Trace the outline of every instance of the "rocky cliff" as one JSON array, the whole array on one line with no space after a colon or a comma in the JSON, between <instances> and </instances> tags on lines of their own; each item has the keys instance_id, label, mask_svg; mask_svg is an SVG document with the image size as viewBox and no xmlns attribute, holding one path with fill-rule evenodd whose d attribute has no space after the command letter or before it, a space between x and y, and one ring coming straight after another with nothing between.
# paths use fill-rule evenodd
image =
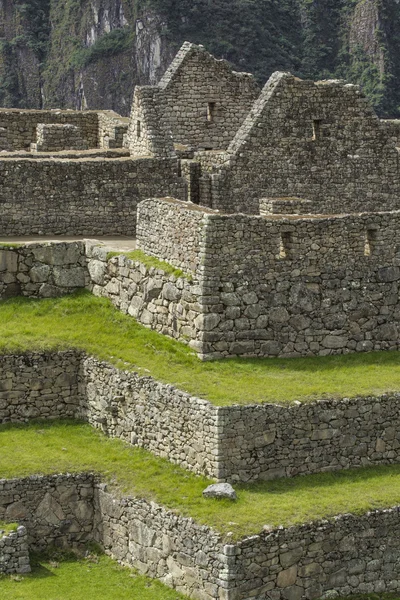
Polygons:
<instances>
[{"instance_id":1,"label":"rocky cliff","mask_svg":"<svg viewBox=\"0 0 400 600\"><path fill-rule=\"evenodd\" d=\"M361 84L381 115L399 115L400 91L397 81L400 69L400 5L398 0L0 0L0 106L34 107L109 108L128 115L134 84L155 84L184 40L200 43L217 56L227 58L236 69L254 72L263 83L274 70L289 70L301 76L314 78L343 77Z\"/></svg>"}]
</instances>

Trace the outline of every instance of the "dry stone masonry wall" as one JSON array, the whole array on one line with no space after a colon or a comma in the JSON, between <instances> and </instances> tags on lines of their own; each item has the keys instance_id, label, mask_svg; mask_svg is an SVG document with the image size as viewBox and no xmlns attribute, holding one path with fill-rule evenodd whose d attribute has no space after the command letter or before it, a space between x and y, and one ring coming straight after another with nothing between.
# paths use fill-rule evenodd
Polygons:
<instances>
[{"instance_id":1,"label":"dry stone masonry wall","mask_svg":"<svg viewBox=\"0 0 400 600\"><path fill-rule=\"evenodd\" d=\"M39 124L37 127L37 135L36 142L31 145L31 151L40 152L55 152L67 150L87 150L88 146L82 137L80 128L74 125L68 124L63 125L59 124Z\"/></svg>"},{"instance_id":2,"label":"dry stone masonry wall","mask_svg":"<svg viewBox=\"0 0 400 600\"><path fill-rule=\"evenodd\" d=\"M88 158L84 159L7 159L0 160L0 235L15 236L42 234L71 235L126 235L134 238L136 226L136 204L144 197L168 194L184 199L186 193L184 184L177 174L177 161L173 159L132 160L127 158L115 159Z\"/></svg>"},{"instance_id":3,"label":"dry stone masonry wall","mask_svg":"<svg viewBox=\"0 0 400 600\"><path fill-rule=\"evenodd\" d=\"M79 547L89 541L98 541L112 557L193 597L205 600L287 600L316 599L324 594L348 596L354 593L379 593L400 591L398 568L400 528L399 508L374 511L361 516L345 515L328 520L286 528L273 529L266 524L261 534L226 543L221 535L206 526L199 526L192 519L184 518L163 508L155 503L131 497L125 499L89 475L73 475L39 476L24 479L0 480L0 518L22 522L27 529L30 549L42 551L53 545L64 547Z\"/></svg>"},{"instance_id":4,"label":"dry stone masonry wall","mask_svg":"<svg viewBox=\"0 0 400 600\"><path fill-rule=\"evenodd\" d=\"M229 147L223 164L216 162L212 194L212 207L232 212L258 213L259 197L296 197L316 201L316 213L336 213L398 209L400 178L397 149L393 137L393 128L382 124L356 86L340 81L311 82L301 80L286 73L275 73L270 78Z\"/></svg>"},{"instance_id":5,"label":"dry stone masonry wall","mask_svg":"<svg viewBox=\"0 0 400 600\"><path fill-rule=\"evenodd\" d=\"M80 383L81 406L78 415L111 437L117 437L131 444L145 448L158 455L197 473L213 477L217 476L219 468L217 414L217 409L204 400L190 396L170 385L160 383L152 378L117 369L109 364L87 357L82 360Z\"/></svg>"},{"instance_id":6,"label":"dry stone masonry wall","mask_svg":"<svg viewBox=\"0 0 400 600\"><path fill-rule=\"evenodd\" d=\"M81 358L80 353L72 352L30 353L15 355L0 355L0 423L14 422L25 422L32 419L46 419L73 418L77 416L81 402L80 392L78 386L78 381Z\"/></svg>"},{"instance_id":7,"label":"dry stone masonry wall","mask_svg":"<svg viewBox=\"0 0 400 600\"><path fill-rule=\"evenodd\" d=\"M0 523L0 574L23 574L31 572L29 557L27 533L26 528L20 525L16 530L5 535L2 534L1 525Z\"/></svg>"},{"instance_id":8,"label":"dry stone masonry wall","mask_svg":"<svg viewBox=\"0 0 400 600\"><path fill-rule=\"evenodd\" d=\"M136 88L131 116L131 123L128 131L127 142L132 152L143 152L143 143L156 154L164 152L162 145L169 146L171 137L176 144L200 148L226 148L240 126L254 101L261 92L252 75L233 72L225 61L216 60L201 46L185 43L158 85L153 88ZM158 138L159 143L153 146L154 138Z\"/></svg>"},{"instance_id":9,"label":"dry stone masonry wall","mask_svg":"<svg viewBox=\"0 0 400 600\"><path fill-rule=\"evenodd\" d=\"M227 598L224 588L228 562L221 537L218 533L205 526L198 525L191 518L184 518L154 503L136 498L120 498L114 494L100 488L96 495L96 504L95 539L104 546L106 552L124 564L134 566L142 573L155 578L183 593L203 600L222 599Z\"/></svg>"},{"instance_id":10,"label":"dry stone masonry wall","mask_svg":"<svg viewBox=\"0 0 400 600\"><path fill-rule=\"evenodd\" d=\"M397 349L399 320L398 285L400 278L400 265L398 224L399 212L333 216L271 216L221 215L204 208L203 219L190 205L165 199L144 201L140 207L140 217L146 224L145 228L138 227L138 247L159 258L166 257L175 266L185 265L182 256L190 256L195 279L198 283L198 303L201 308L201 316L195 318L194 336L190 344L206 359L236 355L259 356L299 356ZM151 212L157 216L155 224L148 216ZM186 236L179 236L180 228L185 228ZM196 213L196 220L186 217ZM164 205L159 210L157 203Z\"/></svg>"},{"instance_id":11,"label":"dry stone masonry wall","mask_svg":"<svg viewBox=\"0 0 400 600\"><path fill-rule=\"evenodd\" d=\"M245 539L230 547L231 558L232 592L228 598L243 600L254 598L258 600L299 600L338 596L345 597L355 594L398 592L400 588L400 580L398 571L400 518L399 507L387 510L373 511L361 516L345 515L326 521L268 531L268 525L262 534Z\"/></svg>"},{"instance_id":12,"label":"dry stone masonry wall","mask_svg":"<svg viewBox=\"0 0 400 600\"><path fill-rule=\"evenodd\" d=\"M376 396L283 405L265 404L219 407L142 374L120 370L111 365L75 352L57 353L31 353L20 355L5 355L0 357L0 423L25 422L32 419L75 418L83 419L109 436L119 438L130 444L142 447L191 471L221 480L248 482L382 464L400 463L399 393Z\"/></svg>"},{"instance_id":13,"label":"dry stone masonry wall","mask_svg":"<svg viewBox=\"0 0 400 600\"><path fill-rule=\"evenodd\" d=\"M99 130L98 113L93 111L51 110L29 110L7 109L0 109L0 129L2 132L0 139L1 145L0 150L14 151L17 150L30 150L30 144L37 142L37 128L39 124L68 125L72 125L78 128L88 148L99 148Z\"/></svg>"},{"instance_id":14,"label":"dry stone masonry wall","mask_svg":"<svg viewBox=\"0 0 400 600\"><path fill-rule=\"evenodd\" d=\"M28 533L29 549L38 552L43 551L53 546L68 548L82 546L93 539L94 511L94 479L92 474L68 474L49 476L32 476L27 478L13 479L0 479L0 519L6 522L17 522L24 526Z\"/></svg>"},{"instance_id":15,"label":"dry stone masonry wall","mask_svg":"<svg viewBox=\"0 0 400 600\"><path fill-rule=\"evenodd\" d=\"M25 246L9 247L0 245L0 299L20 295L32 297L55 297L71 293L90 284L86 261L85 246L84 242L69 242L70 243L42 244L30 244Z\"/></svg>"}]
</instances>

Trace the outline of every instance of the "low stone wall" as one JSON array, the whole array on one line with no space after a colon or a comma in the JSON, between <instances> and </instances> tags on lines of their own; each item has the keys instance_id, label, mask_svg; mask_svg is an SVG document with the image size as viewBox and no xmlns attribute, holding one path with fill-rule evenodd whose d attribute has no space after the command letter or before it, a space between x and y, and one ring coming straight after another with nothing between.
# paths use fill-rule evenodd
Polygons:
<instances>
[{"instance_id":1,"label":"low stone wall","mask_svg":"<svg viewBox=\"0 0 400 600\"><path fill-rule=\"evenodd\" d=\"M219 463L217 425L218 419L218 409L206 401L191 396L170 385L160 383L150 377L143 377L135 373L120 370L108 364L89 357L83 359L80 379L81 409L79 415L96 427L100 427L108 436L120 438L129 443L146 448L153 453L192 471L212 477L218 476Z\"/></svg>"},{"instance_id":2,"label":"low stone wall","mask_svg":"<svg viewBox=\"0 0 400 600\"><path fill-rule=\"evenodd\" d=\"M49 476L34 476L8 480L0 479L0 520L7 522L12 522L16 521L26 527L28 534L29 549L36 551L42 551L52 546L71 548L83 545L93 539L94 507L94 479L92 474L68 474Z\"/></svg>"},{"instance_id":3,"label":"low stone wall","mask_svg":"<svg viewBox=\"0 0 400 600\"><path fill-rule=\"evenodd\" d=\"M34 244L17 247L0 246L0 299L20 295L32 297L55 297L73 292L84 287L90 283L86 265L85 246L84 242L74 242L70 243Z\"/></svg>"},{"instance_id":4,"label":"low stone wall","mask_svg":"<svg viewBox=\"0 0 400 600\"><path fill-rule=\"evenodd\" d=\"M68 124L42 124L42 123L37 126L37 135L36 142L31 145L31 150L38 152L55 152L67 150L84 150L88 149L88 144L82 137L80 128L74 125Z\"/></svg>"},{"instance_id":5,"label":"low stone wall","mask_svg":"<svg viewBox=\"0 0 400 600\"><path fill-rule=\"evenodd\" d=\"M198 327L198 318L202 321L201 308L198 302L201 291L197 283L191 281L185 277L176 277L167 273L161 269L148 268L140 262L129 259L122 255L107 260L107 250L103 247L96 246L87 241L86 250L88 261L88 269L91 281L89 288L94 295L109 298L119 310L134 317L139 323L160 333L174 338L184 342L195 341Z\"/></svg>"},{"instance_id":6,"label":"low stone wall","mask_svg":"<svg viewBox=\"0 0 400 600\"><path fill-rule=\"evenodd\" d=\"M282 406L269 404L261 404L249 406L230 406L218 408L219 436L219 478L235 481L263 480L374 465L400 462L400 421L399 417L400 393L393 393L374 397L359 397L348 399L323 400L310 403L295 403Z\"/></svg>"},{"instance_id":7,"label":"low stone wall","mask_svg":"<svg viewBox=\"0 0 400 600\"><path fill-rule=\"evenodd\" d=\"M0 423L15 422L23 422L33 419L45 419L72 418L76 417L81 402L78 387L78 377L81 360L81 355L76 352L31 353L15 355L0 355Z\"/></svg>"},{"instance_id":8,"label":"low stone wall","mask_svg":"<svg viewBox=\"0 0 400 600\"><path fill-rule=\"evenodd\" d=\"M191 203L178 201L172 198L165 198L161 199L146 199L138 205L137 247L145 253L167 261L186 272L195 274L200 266L206 235L206 214L215 214L215 212Z\"/></svg>"},{"instance_id":9,"label":"low stone wall","mask_svg":"<svg viewBox=\"0 0 400 600\"><path fill-rule=\"evenodd\" d=\"M169 194L184 199L186 192L184 181L178 177L177 159L84 158L78 159L38 158L2 158L0 162L0 235L7 236L43 235L68 235L75 236L120 235L135 237L137 203L147 197Z\"/></svg>"},{"instance_id":10,"label":"low stone wall","mask_svg":"<svg viewBox=\"0 0 400 600\"><path fill-rule=\"evenodd\" d=\"M39 124L53 124L64 125L69 124L77 127L81 130L83 138L89 148L99 148L99 120L98 113L94 111L52 110L31 110L9 109L0 109L0 128L4 129L0 141L0 150L30 150L30 144L36 142L36 129Z\"/></svg>"},{"instance_id":11,"label":"low stone wall","mask_svg":"<svg viewBox=\"0 0 400 600\"><path fill-rule=\"evenodd\" d=\"M315 599L327 593L326 597L347 596L358 594L393 592L400 591L400 577L398 567L400 552L400 508L369 512L361 516L345 515L332 519L289 528L281 528L263 533L241 541L235 546L229 547L232 560L230 569L234 581L229 599L246 600L253 598L265 600L288 600Z\"/></svg>"},{"instance_id":12,"label":"low stone wall","mask_svg":"<svg viewBox=\"0 0 400 600\"><path fill-rule=\"evenodd\" d=\"M23 574L31 572L29 557L27 534L26 528L21 526L14 532L2 536L0 527L0 574Z\"/></svg>"},{"instance_id":13,"label":"low stone wall","mask_svg":"<svg viewBox=\"0 0 400 600\"><path fill-rule=\"evenodd\" d=\"M95 538L111 556L124 564L135 567L142 573L157 579L192 598L228 600L229 596L225 595L225 579L229 560L225 553L225 548L221 535L207 527L196 524L193 519L180 516L154 503L136 498L120 498L112 493L102 490L101 486L96 489L95 503L96 511Z\"/></svg>"}]
</instances>

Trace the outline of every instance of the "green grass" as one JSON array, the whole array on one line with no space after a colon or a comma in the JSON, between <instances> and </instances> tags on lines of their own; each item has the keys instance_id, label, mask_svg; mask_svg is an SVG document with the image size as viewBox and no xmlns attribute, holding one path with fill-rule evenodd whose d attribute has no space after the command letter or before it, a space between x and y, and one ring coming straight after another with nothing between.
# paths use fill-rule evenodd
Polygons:
<instances>
[{"instance_id":1,"label":"green grass","mask_svg":"<svg viewBox=\"0 0 400 600\"><path fill-rule=\"evenodd\" d=\"M326 357L291 359L233 359L204 363L186 346L141 326L132 318L114 309L109 301L81 292L75 295L58 299L33 299L15 298L0 302L0 352L54 349L80 348L102 359L110 361L120 367L136 370L144 375L150 374L160 381L171 383L181 389L209 400L216 405L244 404L265 402L288 403L298 400L307 401L324 397L345 397L380 394L387 391L400 390L400 352L387 352Z\"/></svg>"},{"instance_id":2,"label":"green grass","mask_svg":"<svg viewBox=\"0 0 400 600\"><path fill-rule=\"evenodd\" d=\"M100 473L105 480L115 485L124 493L152 500L225 534L231 533L231 540L261 532L264 525L276 526L280 525L287 526L345 513L361 514L371 509L389 507L400 504L400 465L386 466L322 474L235 486L238 494L238 501L207 499L202 498L202 491L211 482L207 478L196 476L142 449L130 447L121 441L108 438L88 425L69 422L57 422L52 424L34 423L27 425L0 425L1 451L0 478L24 477L33 474L53 474L67 472L91 471Z\"/></svg>"},{"instance_id":3,"label":"green grass","mask_svg":"<svg viewBox=\"0 0 400 600\"><path fill-rule=\"evenodd\" d=\"M92 553L83 558L72 555L55 555L51 557L31 557L32 572L27 575L14 575L0 578L1 594L1 600L76 600L82 598L86 600L184 600L184 596L170 589L158 582L139 575L130 569L122 567L104 555L99 556Z\"/></svg>"},{"instance_id":4,"label":"green grass","mask_svg":"<svg viewBox=\"0 0 400 600\"><path fill-rule=\"evenodd\" d=\"M130 252L123 252L111 251L107 253L107 260L108 260L116 256L124 255L131 260L140 262L148 268L154 267L154 268L163 270L166 274L173 275L177 278L183 277L190 280L193 278L190 275L186 274L181 270L166 262L146 254L140 250L135 250Z\"/></svg>"},{"instance_id":5,"label":"green grass","mask_svg":"<svg viewBox=\"0 0 400 600\"><path fill-rule=\"evenodd\" d=\"M22 244L18 243L6 243L0 242L0 250L3 249L7 249L18 248L22 246Z\"/></svg>"},{"instance_id":6,"label":"green grass","mask_svg":"<svg viewBox=\"0 0 400 600\"><path fill-rule=\"evenodd\" d=\"M18 527L18 523L6 523L2 521L0 521L0 539L8 534L16 531Z\"/></svg>"}]
</instances>

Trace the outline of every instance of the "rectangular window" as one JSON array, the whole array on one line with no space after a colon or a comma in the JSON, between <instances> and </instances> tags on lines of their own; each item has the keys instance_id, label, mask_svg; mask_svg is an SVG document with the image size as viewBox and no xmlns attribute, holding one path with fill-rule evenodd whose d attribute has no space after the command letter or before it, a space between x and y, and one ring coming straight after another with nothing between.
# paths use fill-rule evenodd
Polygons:
<instances>
[{"instance_id":1,"label":"rectangular window","mask_svg":"<svg viewBox=\"0 0 400 600\"><path fill-rule=\"evenodd\" d=\"M207 121L210 122L214 122L215 112L216 103L214 102L210 102L208 103L207 112Z\"/></svg>"},{"instance_id":2,"label":"rectangular window","mask_svg":"<svg viewBox=\"0 0 400 600\"><path fill-rule=\"evenodd\" d=\"M374 254L376 245L377 235L377 230L375 229L367 229L365 238L364 255L367 256L371 256Z\"/></svg>"},{"instance_id":3,"label":"rectangular window","mask_svg":"<svg viewBox=\"0 0 400 600\"><path fill-rule=\"evenodd\" d=\"M317 140L321 139L321 127L322 121L320 120L313 120L313 141L317 141Z\"/></svg>"},{"instance_id":4,"label":"rectangular window","mask_svg":"<svg viewBox=\"0 0 400 600\"><path fill-rule=\"evenodd\" d=\"M141 121L139 120L137 120L137 138L140 139L141 137Z\"/></svg>"},{"instance_id":5,"label":"rectangular window","mask_svg":"<svg viewBox=\"0 0 400 600\"><path fill-rule=\"evenodd\" d=\"M290 258L291 254L292 244L292 233L290 232L283 232L282 231L280 240L279 259L283 259L282 260Z\"/></svg>"}]
</instances>

